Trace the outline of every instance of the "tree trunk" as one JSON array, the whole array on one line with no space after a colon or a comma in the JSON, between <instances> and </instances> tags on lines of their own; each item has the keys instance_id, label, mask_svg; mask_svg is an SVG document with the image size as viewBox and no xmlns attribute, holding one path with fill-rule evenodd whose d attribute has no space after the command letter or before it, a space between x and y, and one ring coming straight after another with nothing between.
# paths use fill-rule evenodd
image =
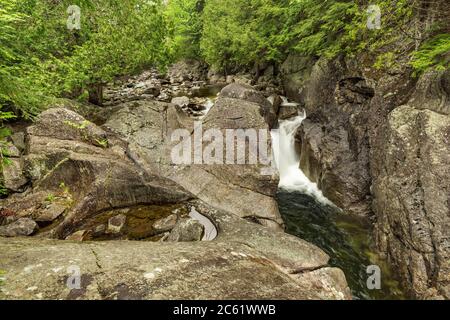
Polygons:
<instances>
[{"instance_id":1,"label":"tree trunk","mask_svg":"<svg viewBox=\"0 0 450 320\"><path fill-rule=\"evenodd\" d=\"M89 102L96 105L101 106L103 105L103 84L93 84L88 87L89 98Z\"/></svg>"}]
</instances>

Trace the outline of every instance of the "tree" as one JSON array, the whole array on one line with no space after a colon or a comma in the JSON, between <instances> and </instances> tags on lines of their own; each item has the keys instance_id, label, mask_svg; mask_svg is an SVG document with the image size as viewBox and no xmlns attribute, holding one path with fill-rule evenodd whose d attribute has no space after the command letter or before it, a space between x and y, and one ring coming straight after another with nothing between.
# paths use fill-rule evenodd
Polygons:
<instances>
[{"instance_id":1,"label":"tree","mask_svg":"<svg viewBox=\"0 0 450 320\"><path fill-rule=\"evenodd\" d=\"M15 71L20 82L35 94L29 96L40 98L34 101L39 107L30 110L30 114L36 114L43 105L44 100L54 97L89 97L91 102L102 105L102 86L117 76L132 73L145 67L166 65L167 59L165 44L166 29L161 5L158 1L138 0L121 1L117 0L63 0L59 1L43 0L15 0L17 4L13 11L25 17L15 33L17 51L21 51L21 58L16 62ZM78 5L81 9L81 30L68 30L67 25L68 15L67 10L70 5ZM17 108L24 110L21 105L14 103Z\"/></svg>"},{"instance_id":2,"label":"tree","mask_svg":"<svg viewBox=\"0 0 450 320\"><path fill-rule=\"evenodd\" d=\"M168 46L172 59L176 60L185 58L189 59L194 58L198 58L201 56L200 41L202 37L203 21L202 15L205 4L205 0L173 0L169 2L165 14L168 27Z\"/></svg>"}]
</instances>

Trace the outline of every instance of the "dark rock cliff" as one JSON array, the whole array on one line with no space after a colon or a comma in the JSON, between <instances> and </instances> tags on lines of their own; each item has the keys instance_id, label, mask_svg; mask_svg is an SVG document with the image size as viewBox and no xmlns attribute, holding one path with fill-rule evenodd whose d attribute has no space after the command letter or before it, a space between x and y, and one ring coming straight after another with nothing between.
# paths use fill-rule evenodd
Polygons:
<instances>
[{"instance_id":1,"label":"dark rock cliff","mask_svg":"<svg viewBox=\"0 0 450 320\"><path fill-rule=\"evenodd\" d=\"M449 91L450 71L430 71L417 79L413 77L406 61L400 67L381 72L371 67L373 62L363 56L353 60L340 58L329 61L322 59L316 61L302 57L290 56L282 66L281 71L287 95L304 105L308 115L297 134L301 158L301 168L310 179L317 183L327 197L348 213L371 217L375 224L375 233L378 247L398 269L401 277L413 295L423 298L434 297L450 297L449 259L450 249L450 143Z\"/></svg>"}]
</instances>

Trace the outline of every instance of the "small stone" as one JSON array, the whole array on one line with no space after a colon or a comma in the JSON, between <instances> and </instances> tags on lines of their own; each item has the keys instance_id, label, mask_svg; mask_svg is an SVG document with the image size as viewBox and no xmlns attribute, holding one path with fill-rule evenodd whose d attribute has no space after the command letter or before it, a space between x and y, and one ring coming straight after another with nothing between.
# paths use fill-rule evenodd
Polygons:
<instances>
[{"instance_id":1,"label":"small stone","mask_svg":"<svg viewBox=\"0 0 450 320\"><path fill-rule=\"evenodd\" d=\"M197 241L201 241L204 233L204 227L201 223L196 220L189 218L185 218L180 220L172 231L168 236L167 241L172 242L184 242Z\"/></svg>"},{"instance_id":2,"label":"small stone","mask_svg":"<svg viewBox=\"0 0 450 320\"><path fill-rule=\"evenodd\" d=\"M153 227L155 231L162 233L169 231L170 231L175 227L178 220L178 216L175 214L170 215L170 216L160 219L154 223Z\"/></svg>"},{"instance_id":3,"label":"small stone","mask_svg":"<svg viewBox=\"0 0 450 320\"><path fill-rule=\"evenodd\" d=\"M65 240L74 241L80 241L78 242L86 241L90 235L90 232L86 230L81 230L72 234L65 238Z\"/></svg>"},{"instance_id":4,"label":"small stone","mask_svg":"<svg viewBox=\"0 0 450 320\"><path fill-rule=\"evenodd\" d=\"M41 212L35 220L39 222L51 222L55 220L60 216L63 214L66 209L66 206L60 204L54 203L52 203L46 208Z\"/></svg>"},{"instance_id":5,"label":"small stone","mask_svg":"<svg viewBox=\"0 0 450 320\"><path fill-rule=\"evenodd\" d=\"M0 227L0 236L7 237L25 236L29 236L33 234L39 228L36 222L31 219L27 218L21 218L9 224Z\"/></svg>"},{"instance_id":6,"label":"small stone","mask_svg":"<svg viewBox=\"0 0 450 320\"><path fill-rule=\"evenodd\" d=\"M101 224L101 225L96 226L93 231L93 236L99 236L103 235L106 231L106 229L107 229L105 224Z\"/></svg>"},{"instance_id":7,"label":"small stone","mask_svg":"<svg viewBox=\"0 0 450 320\"><path fill-rule=\"evenodd\" d=\"M21 156L21 152L19 150L14 144L8 143L6 147L6 153L8 157L10 157L17 158Z\"/></svg>"},{"instance_id":8,"label":"small stone","mask_svg":"<svg viewBox=\"0 0 450 320\"><path fill-rule=\"evenodd\" d=\"M13 134L10 137L13 143L21 152L25 150L25 136L24 132L17 132Z\"/></svg>"},{"instance_id":9,"label":"small stone","mask_svg":"<svg viewBox=\"0 0 450 320\"><path fill-rule=\"evenodd\" d=\"M126 217L124 214L120 214L118 215L113 217L108 220L108 225L106 233L111 234L116 234L121 233L125 226L126 222Z\"/></svg>"},{"instance_id":10,"label":"small stone","mask_svg":"<svg viewBox=\"0 0 450 320\"><path fill-rule=\"evenodd\" d=\"M143 92L143 94L148 94L153 96L156 97L160 95L160 89L156 87L150 87L146 88Z\"/></svg>"},{"instance_id":11,"label":"small stone","mask_svg":"<svg viewBox=\"0 0 450 320\"><path fill-rule=\"evenodd\" d=\"M8 189L14 191L19 191L26 185L28 181L23 174L23 163L21 159L12 158L14 159L9 159L10 163L3 166L3 176L4 186Z\"/></svg>"},{"instance_id":12,"label":"small stone","mask_svg":"<svg viewBox=\"0 0 450 320\"><path fill-rule=\"evenodd\" d=\"M185 107L189 106L190 102L190 99L188 97L184 96L182 97L177 97L172 99L171 102L171 103L181 107Z\"/></svg>"}]
</instances>

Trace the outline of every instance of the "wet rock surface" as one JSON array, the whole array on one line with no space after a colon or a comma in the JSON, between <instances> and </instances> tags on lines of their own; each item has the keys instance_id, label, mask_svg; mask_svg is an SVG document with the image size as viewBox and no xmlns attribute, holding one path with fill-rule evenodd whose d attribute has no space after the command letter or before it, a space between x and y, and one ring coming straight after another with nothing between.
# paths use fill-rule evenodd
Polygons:
<instances>
[{"instance_id":1,"label":"wet rock surface","mask_svg":"<svg viewBox=\"0 0 450 320\"><path fill-rule=\"evenodd\" d=\"M297 134L298 149L301 155L300 165L305 174L320 187L326 197L348 213L369 217L374 223L377 242L380 250L398 270L405 286L409 288L411 295L421 298L448 298L449 272L447 264L449 253L448 239L449 235L448 220L449 205L448 198L448 171L449 74L448 70L427 72L418 79L411 77L411 70L405 67L399 67L388 73L375 72L372 68L361 68L368 65L368 57L363 56L353 61L342 59L311 61L306 58L290 56L282 68L283 78L288 96L305 106L308 117L302 124ZM398 66L407 66L407 61L397 61Z\"/></svg>"}]
</instances>

